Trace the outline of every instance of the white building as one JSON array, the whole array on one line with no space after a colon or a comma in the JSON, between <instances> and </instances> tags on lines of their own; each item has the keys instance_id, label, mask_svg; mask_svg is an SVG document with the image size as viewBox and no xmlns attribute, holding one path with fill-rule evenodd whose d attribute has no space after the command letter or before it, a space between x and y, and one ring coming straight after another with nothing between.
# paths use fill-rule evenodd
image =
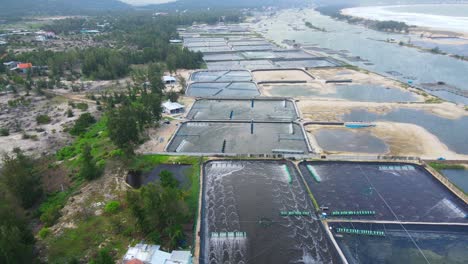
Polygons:
<instances>
[{"instance_id":1,"label":"white building","mask_svg":"<svg viewBox=\"0 0 468 264\"><path fill-rule=\"evenodd\" d=\"M163 79L162 77L164 84L175 84L176 82L176 78L171 76L163 76Z\"/></svg>"},{"instance_id":2,"label":"white building","mask_svg":"<svg viewBox=\"0 0 468 264\"><path fill-rule=\"evenodd\" d=\"M192 257L190 251L173 251L170 253L161 250L159 245L138 244L134 247L129 247L127 252L123 258L122 264L138 263L149 264L192 264Z\"/></svg>"},{"instance_id":3,"label":"white building","mask_svg":"<svg viewBox=\"0 0 468 264\"><path fill-rule=\"evenodd\" d=\"M182 105L176 102L172 102L168 100L168 101L162 104L163 107L163 111L168 114L175 114L182 113L186 110L185 109L184 105Z\"/></svg>"}]
</instances>

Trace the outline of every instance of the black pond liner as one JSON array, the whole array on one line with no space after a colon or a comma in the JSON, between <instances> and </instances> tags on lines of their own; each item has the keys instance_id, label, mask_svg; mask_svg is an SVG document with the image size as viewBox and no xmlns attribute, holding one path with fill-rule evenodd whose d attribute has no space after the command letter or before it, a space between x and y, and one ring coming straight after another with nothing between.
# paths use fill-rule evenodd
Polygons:
<instances>
[{"instance_id":1,"label":"black pond liner","mask_svg":"<svg viewBox=\"0 0 468 264\"><path fill-rule=\"evenodd\" d=\"M406 224L402 225L398 224L388 224L338 222L329 224L332 232L340 248L350 264L393 263L426 263L425 256L430 263L439 263L442 258L444 263L461 263L468 258L468 251L465 250L468 243L468 226L458 225ZM353 230L376 231L384 232L384 236L349 234L338 233L338 228L355 229Z\"/></svg>"},{"instance_id":2,"label":"black pond liner","mask_svg":"<svg viewBox=\"0 0 468 264\"><path fill-rule=\"evenodd\" d=\"M379 220L397 221L397 219L392 212L396 214L400 222L441 222L468 223L466 216L468 206L435 178L423 167L415 164L390 162L385 163L369 162L323 161L313 161L311 162L300 162L299 167L306 181L320 206L329 207L329 212L336 211L349 211L370 210L375 211L376 215L359 215L343 216L339 218L354 219ZM322 180L318 183L309 171L306 165L312 165ZM408 171L406 165L415 168Z\"/></svg>"},{"instance_id":3,"label":"black pond liner","mask_svg":"<svg viewBox=\"0 0 468 264\"><path fill-rule=\"evenodd\" d=\"M279 206L278 201L284 202L293 197L293 201L303 196L305 201L291 205L298 210L308 211L315 217L314 208L299 172L292 162L284 160L216 160L205 163L202 168L203 172L202 201L201 205L200 258L200 263L237 263L245 261L241 263L286 263L294 260L298 261L303 255L303 250L295 247L312 246L317 242L318 250L326 263L341 263L340 258L325 232L323 226L319 220L312 220L313 218L280 217L281 206L286 204ZM235 259L231 260L229 255L223 255L223 261L216 261L212 254L206 252L207 242L212 231L224 231L219 221L211 222L210 226L216 225L216 230L208 229L208 203L216 202L216 207L212 207L212 213L219 212L213 216L218 218L222 217L219 210L219 205L228 208L232 206L237 208L233 211L238 216L239 230L234 231L246 232L248 238L244 258L238 253L233 255ZM209 177L222 177L226 178L212 187L211 200L207 197L210 191L207 186ZM289 171L289 184L287 177L283 179L280 175L282 169L279 165L286 165ZM207 170L214 170L209 166L218 166L221 174L209 176ZM227 194L222 197L213 197L216 193L215 187ZM301 232L297 231L296 223L302 223L307 229ZM237 225L236 220L232 218L226 223L227 227ZM234 201L234 204L230 205L223 201ZM318 232L313 237L308 234L314 232ZM223 166L227 166L227 170L223 172ZM292 226L285 226L291 221ZM224 176L224 172L229 173ZM269 184L272 188L268 189Z\"/></svg>"}]
</instances>

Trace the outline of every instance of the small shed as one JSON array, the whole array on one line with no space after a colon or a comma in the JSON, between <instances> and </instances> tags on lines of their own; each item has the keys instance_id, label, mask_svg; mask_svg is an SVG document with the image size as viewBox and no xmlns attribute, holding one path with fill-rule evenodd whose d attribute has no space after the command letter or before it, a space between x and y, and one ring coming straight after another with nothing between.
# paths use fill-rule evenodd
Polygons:
<instances>
[{"instance_id":1,"label":"small shed","mask_svg":"<svg viewBox=\"0 0 468 264\"><path fill-rule=\"evenodd\" d=\"M163 76L163 80L164 84L175 84L176 82L176 78L175 78L172 76Z\"/></svg>"},{"instance_id":2,"label":"small shed","mask_svg":"<svg viewBox=\"0 0 468 264\"><path fill-rule=\"evenodd\" d=\"M175 114L182 113L185 111L185 107L182 105L176 102L166 101L168 102L166 102L162 104L164 112L168 114Z\"/></svg>"}]
</instances>

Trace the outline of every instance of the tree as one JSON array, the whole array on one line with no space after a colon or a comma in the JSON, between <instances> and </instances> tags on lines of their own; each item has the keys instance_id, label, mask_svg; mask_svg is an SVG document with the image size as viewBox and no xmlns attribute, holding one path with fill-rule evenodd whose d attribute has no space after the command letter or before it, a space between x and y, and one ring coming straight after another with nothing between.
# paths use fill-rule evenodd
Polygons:
<instances>
[{"instance_id":1,"label":"tree","mask_svg":"<svg viewBox=\"0 0 468 264\"><path fill-rule=\"evenodd\" d=\"M83 113L85 114L81 114L79 118L76 120L74 125L70 131L70 134L76 136L78 136L84 133L90 126L96 122L96 119L89 113ZM71 109L68 110L71 111Z\"/></svg>"},{"instance_id":2,"label":"tree","mask_svg":"<svg viewBox=\"0 0 468 264\"><path fill-rule=\"evenodd\" d=\"M10 187L0 184L0 263L10 264L35 263L33 251L34 239L33 235L27 224L24 212L16 198L8 188Z\"/></svg>"},{"instance_id":3,"label":"tree","mask_svg":"<svg viewBox=\"0 0 468 264\"><path fill-rule=\"evenodd\" d=\"M174 178L172 172L171 172L167 170L163 170L159 175L160 177L161 185L166 188L166 187L171 188L177 188L179 187L179 183L177 179Z\"/></svg>"},{"instance_id":4,"label":"tree","mask_svg":"<svg viewBox=\"0 0 468 264\"><path fill-rule=\"evenodd\" d=\"M83 178L87 180L92 180L96 178L100 175L100 169L97 167L93 157L91 153L91 147L87 144L83 146L82 155L82 160L79 175Z\"/></svg>"},{"instance_id":5,"label":"tree","mask_svg":"<svg viewBox=\"0 0 468 264\"><path fill-rule=\"evenodd\" d=\"M125 151L128 154L133 154L133 149L139 140L139 129L137 119L134 112L130 106L123 106L116 110L108 112L108 120L107 125L109 137L114 144Z\"/></svg>"},{"instance_id":6,"label":"tree","mask_svg":"<svg viewBox=\"0 0 468 264\"><path fill-rule=\"evenodd\" d=\"M18 147L13 150L13 155L5 154L3 157L3 168L0 177L0 181L16 196L18 200L24 208L29 208L41 197L43 192L42 190L40 176L32 159L24 154Z\"/></svg>"},{"instance_id":7,"label":"tree","mask_svg":"<svg viewBox=\"0 0 468 264\"><path fill-rule=\"evenodd\" d=\"M108 249L101 249L98 253L97 257L90 261L89 263L92 264L115 264L115 262L112 257Z\"/></svg>"},{"instance_id":8,"label":"tree","mask_svg":"<svg viewBox=\"0 0 468 264\"><path fill-rule=\"evenodd\" d=\"M181 191L175 188L168 187L164 187L160 184L150 184L143 187L138 191L129 191L127 194L127 201L133 214L137 220L138 226L148 237L158 237L161 233L161 237L168 249L173 249L177 247L177 242L183 238L182 225L188 219L188 208L183 199Z\"/></svg>"},{"instance_id":9,"label":"tree","mask_svg":"<svg viewBox=\"0 0 468 264\"><path fill-rule=\"evenodd\" d=\"M179 83L181 87L181 94L184 94L187 86L187 82L185 78L183 76L179 76L178 79Z\"/></svg>"},{"instance_id":10,"label":"tree","mask_svg":"<svg viewBox=\"0 0 468 264\"><path fill-rule=\"evenodd\" d=\"M166 95L171 102L177 102L179 98L179 94L177 92L173 91L170 91L166 93Z\"/></svg>"}]
</instances>

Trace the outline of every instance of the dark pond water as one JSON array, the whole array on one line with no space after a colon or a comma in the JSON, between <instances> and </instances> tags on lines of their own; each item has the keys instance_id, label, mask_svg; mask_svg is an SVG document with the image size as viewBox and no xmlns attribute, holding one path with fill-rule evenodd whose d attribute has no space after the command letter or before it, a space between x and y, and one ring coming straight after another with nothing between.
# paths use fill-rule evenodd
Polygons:
<instances>
[{"instance_id":1,"label":"dark pond water","mask_svg":"<svg viewBox=\"0 0 468 264\"><path fill-rule=\"evenodd\" d=\"M466 193L468 193L468 170L447 169L442 170L443 175L447 177L453 183L463 190Z\"/></svg>"},{"instance_id":2,"label":"dark pond water","mask_svg":"<svg viewBox=\"0 0 468 264\"><path fill-rule=\"evenodd\" d=\"M353 101L382 102L407 102L416 101L417 97L413 93L397 89L387 89L387 87L375 85L359 85L340 85L336 86L336 93L331 93L325 94L321 93L317 90L308 88L307 86L301 85L275 85L271 91L272 96L288 96L292 97L297 96L304 96L343 99Z\"/></svg>"}]
</instances>

